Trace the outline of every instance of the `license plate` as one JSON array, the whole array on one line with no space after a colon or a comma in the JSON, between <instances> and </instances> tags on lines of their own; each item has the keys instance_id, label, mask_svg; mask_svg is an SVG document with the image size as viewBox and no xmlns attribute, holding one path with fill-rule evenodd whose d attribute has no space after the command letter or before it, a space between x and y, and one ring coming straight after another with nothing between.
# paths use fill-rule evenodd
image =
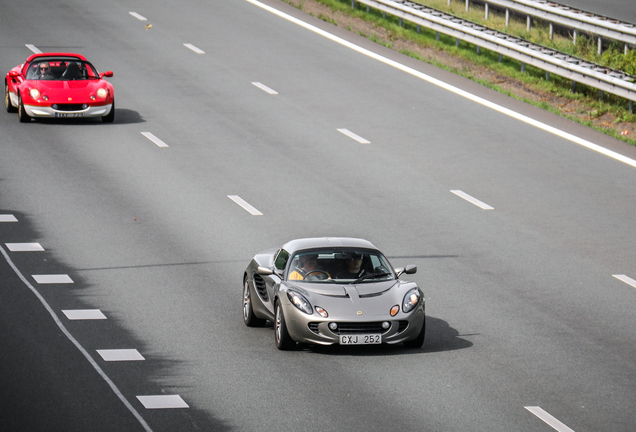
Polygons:
<instances>
[{"instance_id":1,"label":"license plate","mask_svg":"<svg viewBox=\"0 0 636 432\"><path fill-rule=\"evenodd\" d=\"M377 344L381 344L381 334L362 334L360 335L339 335L340 341L338 342L342 345L356 345Z\"/></svg>"},{"instance_id":2,"label":"license plate","mask_svg":"<svg viewBox=\"0 0 636 432\"><path fill-rule=\"evenodd\" d=\"M84 113L57 113L56 111L55 116L56 117L83 117L84 115Z\"/></svg>"}]
</instances>

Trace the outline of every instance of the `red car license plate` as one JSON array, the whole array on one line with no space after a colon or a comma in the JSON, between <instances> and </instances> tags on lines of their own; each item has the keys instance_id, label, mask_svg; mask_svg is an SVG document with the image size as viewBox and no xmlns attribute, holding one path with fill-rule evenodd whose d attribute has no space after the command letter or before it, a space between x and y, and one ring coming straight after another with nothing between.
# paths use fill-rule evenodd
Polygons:
<instances>
[{"instance_id":1,"label":"red car license plate","mask_svg":"<svg viewBox=\"0 0 636 432\"><path fill-rule=\"evenodd\" d=\"M83 117L84 115L84 113L55 113L55 117Z\"/></svg>"}]
</instances>

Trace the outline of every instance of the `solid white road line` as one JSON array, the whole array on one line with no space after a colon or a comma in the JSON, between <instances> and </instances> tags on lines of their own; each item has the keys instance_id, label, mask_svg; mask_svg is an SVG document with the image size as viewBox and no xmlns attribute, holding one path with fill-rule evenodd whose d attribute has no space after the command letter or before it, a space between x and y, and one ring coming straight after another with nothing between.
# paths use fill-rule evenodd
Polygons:
<instances>
[{"instance_id":1,"label":"solid white road line","mask_svg":"<svg viewBox=\"0 0 636 432\"><path fill-rule=\"evenodd\" d=\"M460 190L451 190L452 193L464 199L481 208L485 210L493 210L494 208L487 204L471 196Z\"/></svg>"},{"instance_id":2,"label":"solid white road line","mask_svg":"<svg viewBox=\"0 0 636 432\"><path fill-rule=\"evenodd\" d=\"M38 284L71 284L75 282L67 275L65 274L50 274L48 275L31 275Z\"/></svg>"},{"instance_id":3,"label":"solid white road line","mask_svg":"<svg viewBox=\"0 0 636 432\"><path fill-rule=\"evenodd\" d=\"M202 50L193 45L188 43L184 43L183 45L198 54L205 54L205 51Z\"/></svg>"},{"instance_id":4,"label":"solid white road line","mask_svg":"<svg viewBox=\"0 0 636 432\"><path fill-rule=\"evenodd\" d=\"M146 432L153 432L150 427L135 408L130 403L114 383L99 366L91 356L75 338L70 333L50 306L37 290L18 269L8 255L4 248L0 247L0 252L3 256L14 272L31 292L35 295L50 315L59 328L65 335L76 347L92 366L126 407L134 416L142 426Z\"/></svg>"},{"instance_id":5,"label":"solid white road line","mask_svg":"<svg viewBox=\"0 0 636 432\"><path fill-rule=\"evenodd\" d=\"M256 0L245 0L280 17L294 23L344 46L419 78L439 87L443 88L460 96L526 123L550 133L607 156L629 165L636 167L636 160L632 159L571 134L494 103L425 74L363 48L316 27L284 13L272 7L266 5Z\"/></svg>"},{"instance_id":6,"label":"solid white road line","mask_svg":"<svg viewBox=\"0 0 636 432\"><path fill-rule=\"evenodd\" d=\"M149 132L141 132L141 134L150 140L154 143L159 147L169 147L167 144L153 134Z\"/></svg>"},{"instance_id":7,"label":"solid white road line","mask_svg":"<svg viewBox=\"0 0 636 432\"><path fill-rule=\"evenodd\" d=\"M25 46L34 53L37 54L43 53L42 52L42 51L38 49L38 48L31 44L26 44Z\"/></svg>"},{"instance_id":8,"label":"solid white road line","mask_svg":"<svg viewBox=\"0 0 636 432\"><path fill-rule=\"evenodd\" d=\"M66 316L69 320L87 320L108 319L99 309L77 309L75 310L61 310Z\"/></svg>"},{"instance_id":9,"label":"solid white road line","mask_svg":"<svg viewBox=\"0 0 636 432\"><path fill-rule=\"evenodd\" d=\"M141 21L146 21L147 19L141 15L135 12L129 12L129 14Z\"/></svg>"},{"instance_id":10,"label":"solid white road line","mask_svg":"<svg viewBox=\"0 0 636 432\"><path fill-rule=\"evenodd\" d=\"M188 404L178 395L148 395L144 396L136 396L137 399L143 404L146 409L156 409L179 408L189 408Z\"/></svg>"},{"instance_id":11,"label":"solid white road line","mask_svg":"<svg viewBox=\"0 0 636 432\"><path fill-rule=\"evenodd\" d=\"M252 84L268 93L272 95L276 95L279 93L274 90L270 88L259 82L252 82Z\"/></svg>"},{"instance_id":12,"label":"solid white road line","mask_svg":"<svg viewBox=\"0 0 636 432\"><path fill-rule=\"evenodd\" d=\"M228 199L229 198L244 209L253 215L258 216L263 214L255 208L238 196L236 195L228 195Z\"/></svg>"},{"instance_id":13,"label":"solid white road line","mask_svg":"<svg viewBox=\"0 0 636 432\"><path fill-rule=\"evenodd\" d=\"M17 252L41 251L45 249L38 243L5 243L6 247L10 250L8 251Z\"/></svg>"},{"instance_id":14,"label":"solid white road line","mask_svg":"<svg viewBox=\"0 0 636 432\"><path fill-rule=\"evenodd\" d=\"M536 406L527 406L525 408L554 429L559 432L574 432L573 430L561 422L541 408Z\"/></svg>"},{"instance_id":15,"label":"solid white road line","mask_svg":"<svg viewBox=\"0 0 636 432\"><path fill-rule=\"evenodd\" d=\"M631 286L635 288L636 288L636 280L633 279L625 275L614 275L612 276Z\"/></svg>"},{"instance_id":16,"label":"solid white road line","mask_svg":"<svg viewBox=\"0 0 636 432\"><path fill-rule=\"evenodd\" d=\"M98 354L102 357L104 361L142 361L146 359L135 349L102 349L100 350L96 350Z\"/></svg>"},{"instance_id":17,"label":"solid white road line","mask_svg":"<svg viewBox=\"0 0 636 432\"><path fill-rule=\"evenodd\" d=\"M15 216L11 214L3 214L1 215L0 216L0 222L16 222L18 221L16 217L15 219Z\"/></svg>"},{"instance_id":18,"label":"solid white road line","mask_svg":"<svg viewBox=\"0 0 636 432\"><path fill-rule=\"evenodd\" d=\"M347 129L336 129L340 132L346 135L362 144L370 144L370 141L367 140L350 131Z\"/></svg>"}]
</instances>

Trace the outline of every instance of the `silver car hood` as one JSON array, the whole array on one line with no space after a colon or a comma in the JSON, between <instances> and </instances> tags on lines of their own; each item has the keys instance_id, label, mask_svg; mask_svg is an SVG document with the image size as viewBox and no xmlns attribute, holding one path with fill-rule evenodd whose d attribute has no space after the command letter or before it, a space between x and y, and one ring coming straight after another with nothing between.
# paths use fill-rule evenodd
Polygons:
<instances>
[{"instance_id":1,"label":"silver car hood","mask_svg":"<svg viewBox=\"0 0 636 432\"><path fill-rule=\"evenodd\" d=\"M333 297L350 297L353 292L359 297L376 296L384 293L400 282L397 280L387 280L389 281L370 282L355 284L341 284L319 283L311 283L299 281L294 281L293 283L287 282L287 284L291 289L295 286L307 292L322 295Z\"/></svg>"}]
</instances>

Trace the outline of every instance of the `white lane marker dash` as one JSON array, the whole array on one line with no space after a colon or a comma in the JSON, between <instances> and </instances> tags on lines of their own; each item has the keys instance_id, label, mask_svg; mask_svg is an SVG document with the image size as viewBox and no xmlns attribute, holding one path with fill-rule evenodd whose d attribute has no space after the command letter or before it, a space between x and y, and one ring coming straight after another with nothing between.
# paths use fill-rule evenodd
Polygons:
<instances>
[{"instance_id":1,"label":"white lane marker dash","mask_svg":"<svg viewBox=\"0 0 636 432\"><path fill-rule=\"evenodd\" d=\"M141 134L150 140L154 143L159 147L169 147L167 144L153 134L149 132L141 132Z\"/></svg>"},{"instance_id":2,"label":"white lane marker dash","mask_svg":"<svg viewBox=\"0 0 636 432\"><path fill-rule=\"evenodd\" d=\"M44 248L38 243L5 243L10 252L19 252L40 251L44 251Z\"/></svg>"},{"instance_id":3,"label":"white lane marker dash","mask_svg":"<svg viewBox=\"0 0 636 432\"><path fill-rule=\"evenodd\" d=\"M537 406L526 406L525 408L536 416L554 429L559 432L574 432L573 430L564 424L541 408Z\"/></svg>"},{"instance_id":4,"label":"white lane marker dash","mask_svg":"<svg viewBox=\"0 0 636 432\"><path fill-rule=\"evenodd\" d=\"M183 45L198 54L205 54L205 51L204 51L193 45L188 43L184 43Z\"/></svg>"},{"instance_id":5,"label":"white lane marker dash","mask_svg":"<svg viewBox=\"0 0 636 432\"><path fill-rule=\"evenodd\" d=\"M46 275L31 275L38 284L71 284L75 282L66 274L48 274Z\"/></svg>"},{"instance_id":6,"label":"white lane marker dash","mask_svg":"<svg viewBox=\"0 0 636 432\"><path fill-rule=\"evenodd\" d=\"M148 19L143 16L135 12L129 12L129 14L141 21L145 21Z\"/></svg>"},{"instance_id":7,"label":"white lane marker dash","mask_svg":"<svg viewBox=\"0 0 636 432\"><path fill-rule=\"evenodd\" d=\"M633 279L625 275L614 275L612 276L631 286L635 288L636 288L636 280Z\"/></svg>"},{"instance_id":8,"label":"white lane marker dash","mask_svg":"<svg viewBox=\"0 0 636 432\"><path fill-rule=\"evenodd\" d=\"M367 140L350 131L347 129L336 129L340 132L346 135L362 144L370 144L370 141Z\"/></svg>"},{"instance_id":9,"label":"white lane marker dash","mask_svg":"<svg viewBox=\"0 0 636 432\"><path fill-rule=\"evenodd\" d=\"M95 351L97 351L104 361L142 361L146 359L135 349L99 349Z\"/></svg>"},{"instance_id":10,"label":"white lane marker dash","mask_svg":"<svg viewBox=\"0 0 636 432\"><path fill-rule=\"evenodd\" d=\"M99 309L77 309L75 310L61 310L66 316L69 320L85 320L108 319Z\"/></svg>"},{"instance_id":11,"label":"white lane marker dash","mask_svg":"<svg viewBox=\"0 0 636 432\"><path fill-rule=\"evenodd\" d=\"M252 84L268 93L272 95L276 95L279 93L274 90L270 88L259 82L252 82Z\"/></svg>"},{"instance_id":12,"label":"white lane marker dash","mask_svg":"<svg viewBox=\"0 0 636 432\"><path fill-rule=\"evenodd\" d=\"M229 198L244 209L253 215L258 216L263 215L263 214L244 200L238 196L236 195L228 195L228 199Z\"/></svg>"},{"instance_id":13,"label":"white lane marker dash","mask_svg":"<svg viewBox=\"0 0 636 432\"><path fill-rule=\"evenodd\" d=\"M10 214L1 214L0 217L0 222L18 222L17 218L14 215Z\"/></svg>"},{"instance_id":14,"label":"white lane marker dash","mask_svg":"<svg viewBox=\"0 0 636 432\"><path fill-rule=\"evenodd\" d=\"M180 408L189 408L188 404L178 395L147 395L143 396L136 396L137 399L143 404L146 409L157 409Z\"/></svg>"},{"instance_id":15,"label":"white lane marker dash","mask_svg":"<svg viewBox=\"0 0 636 432\"><path fill-rule=\"evenodd\" d=\"M485 210L493 210L494 208L487 204L475 198L460 190L452 190L449 192L451 192L456 195Z\"/></svg>"},{"instance_id":16,"label":"white lane marker dash","mask_svg":"<svg viewBox=\"0 0 636 432\"><path fill-rule=\"evenodd\" d=\"M25 46L34 53L37 54L39 54L43 52L40 50L35 46L31 44L26 44Z\"/></svg>"}]
</instances>

